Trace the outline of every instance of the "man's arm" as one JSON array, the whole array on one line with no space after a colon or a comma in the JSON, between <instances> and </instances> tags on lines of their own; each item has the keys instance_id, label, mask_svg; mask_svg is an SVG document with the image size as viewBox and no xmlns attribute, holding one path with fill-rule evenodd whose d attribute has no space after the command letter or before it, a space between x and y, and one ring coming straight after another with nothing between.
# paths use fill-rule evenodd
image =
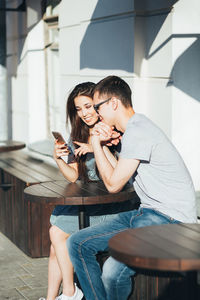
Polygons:
<instances>
[{"instance_id":1,"label":"man's arm","mask_svg":"<svg viewBox=\"0 0 200 300\"><path fill-rule=\"evenodd\" d=\"M120 191L134 173L136 170L138 166L140 161L135 159L126 159L120 158L117 162L115 167L112 166L105 155L105 154L102 148L101 143L102 140L106 141L106 138L110 138L108 131L106 136L102 131L100 132L94 130L93 133L91 140L97 166L105 185L109 192L115 193Z\"/></svg>"}]
</instances>

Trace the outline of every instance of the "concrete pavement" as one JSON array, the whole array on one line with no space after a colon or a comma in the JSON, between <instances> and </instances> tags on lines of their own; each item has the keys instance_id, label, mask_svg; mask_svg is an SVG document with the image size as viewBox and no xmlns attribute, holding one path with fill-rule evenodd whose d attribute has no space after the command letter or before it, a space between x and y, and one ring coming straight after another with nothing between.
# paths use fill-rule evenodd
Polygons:
<instances>
[{"instance_id":1,"label":"concrete pavement","mask_svg":"<svg viewBox=\"0 0 200 300\"><path fill-rule=\"evenodd\" d=\"M46 297L47 283L48 258L36 258L32 259L26 255L1 233L0 234L0 300L38 300L41 296Z\"/></svg>"}]
</instances>

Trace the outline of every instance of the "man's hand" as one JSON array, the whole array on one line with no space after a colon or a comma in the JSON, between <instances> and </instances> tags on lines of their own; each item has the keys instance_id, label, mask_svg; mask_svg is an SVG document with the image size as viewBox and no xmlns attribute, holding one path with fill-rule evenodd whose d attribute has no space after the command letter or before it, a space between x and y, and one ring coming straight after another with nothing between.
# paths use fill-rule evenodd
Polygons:
<instances>
[{"instance_id":1,"label":"man's hand","mask_svg":"<svg viewBox=\"0 0 200 300\"><path fill-rule=\"evenodd\" d=\"M121 138L121 134L119 132L115 131L113 127L111 127L108 125L102 122L100 122L96 124L93 129L91 135L95 137L96 138L98 138L99 142L103 143L109 146L113 145L117 145L119 142Z\"/></svg>"},{"instance_id":2,"label":"man's hand","mask_svg":"<svg viewBox=\"0 0 200 300\"><path fill-rule=\"evenodd\" d=\"M107 146L118 145L118 144L120 141L122 137L120 132L116 131L113 129L113 131L112 136L110 141L106 143Z\"/></svg>"}]
</instances>

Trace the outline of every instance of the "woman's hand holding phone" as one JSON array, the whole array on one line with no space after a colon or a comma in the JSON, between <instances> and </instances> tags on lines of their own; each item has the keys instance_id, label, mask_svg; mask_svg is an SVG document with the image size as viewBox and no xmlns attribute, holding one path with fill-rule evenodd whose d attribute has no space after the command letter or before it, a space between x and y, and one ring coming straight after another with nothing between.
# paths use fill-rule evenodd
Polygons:
<instances>
[{"instance_id":1,"label":"woman's hand holding phone","mask_svg":"<svg viewBox=\"0 0 200 300\"><path fill-rule=\"evenodd\" d=\"M68 144L61 144L56 140L55 139L54 148L54 159L58 159L63 157L64 156L68 156L70 153L71 152L68 146L66 145Z\"/></svg>"},{"instance_id":2,"label":"woman's hand holding phone","mask_svg":"<svg viewBox=\"0 0 200 300\"><path fill-rule=\"evenodd\" d=\"M52 133L55 139L54 148L54 153L53 155L54 159L60 159L60 158L68 156L71 152L70 148L67 145L64 139L60 133L58 132L52 131Z\"/></svg>"}]
</instances>

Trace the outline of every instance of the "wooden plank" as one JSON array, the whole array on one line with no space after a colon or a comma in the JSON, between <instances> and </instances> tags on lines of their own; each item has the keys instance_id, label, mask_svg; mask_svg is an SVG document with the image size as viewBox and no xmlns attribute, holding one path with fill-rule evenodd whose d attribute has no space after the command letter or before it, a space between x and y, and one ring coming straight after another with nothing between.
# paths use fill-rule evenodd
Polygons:
<instances>
[{"instance_id":1,"label":"wooden plank","mask_svg":"<svg viewBox=\"0 0 200 300\"><path fill-rule=\"evenodd\" d=\"M138 229L130 230L129 234L133 239L137 238L150 244L155 248L155 244L158 253L155 255L162 255L163 250L167 251L171 256L176 257L183 257L181 258L188 257L188 258L195 257L199 258L200 248L200 241L192 240L186 237L179 234L175 229L181 226L177 224L171 224L167 225L159 226L158 231L156 226L147 226L143 228ZM157 242L162 240L162 243L157 244ZM154 251L153 255L156 253Z\"/></svg>"},{"instance_id":2,"label":"wooden plank","mask_svg":"<svg viewBox=\"0 0 200 300\"><path fill-rule=\"evenodd\" d=\"M27 201L44 204L51 203L49 204L62 205L64 204L64 198L60 195L45 187L46 186L38 185L33 185L29 187L24 190L25 196L25 201Z\"/></svg>"},{"instance_id":3,"label":"wooden plank","mask_svg":"<svg viewBox=\"0 0 200 300\"><path fill-rule=\"evenodd\" d=\"M20 162L13 160L10 159L5 161L12 167L22 172L23 173L28 175L34 178L36 180L34 181L41 182L51 180L50 176L44 175L38 172L33 170L30 166L26 166Z\"/></svg>"},{"instance_id":4,"label":"wooden plank","mask_svg":"<svg viewBox=\"0 0 200 300\"><path fill-rule=\"evenodd\" d=\"M15 160L19 163L21 163L29 167L33 170L37 172L47 176L52 180L63 180L63 176L60 171L58 167L56 166L57 165L53 166L49 164L43 160L37 159L27 155L24 157L18 156L18 154L15 158Z\"/></svg>"},{"instance_id":5,"label":"wooden plank","mask_svg":"<svg viewBox=\"0 0 200 300\"><path fill-rule=\"evenodd\" d=\"M177 232L174 233L173 228L180 228L181 225L172 224L170 225L152 226L142 227L144 228L129 229L117 235L109 241L109 245L111 248L111 254L116 258L130 265L137 267L158 270L172 270L180 271L200 269L200 245L199 241L194 241L181 235L179 236ZM164 226L166 230L162 230ZM190 244L188 248L187 242Z\"/></svg>"},{"instance_id":6,"label":"wooden plank","mask_svg":"<svg viewBox=\"0 0 200 300\"><path fill-rule=\"evenodd\" d=\"M25 182L27 186L31 184L38 183L38 180L28 174L21 172L21 170L19 170L15 168L14 168L5 162L1 161L0 162L0 169L1 169L10 174L11 175L12 175L18 178L24 182Z\"/></svg>"},{"instance_id":7,"label":"wooden plank","mask_svg":"<svg viewBox=\"0 0 200 300\"><path fill-rule=\"evenodd\" d=\"M33 157L32 157L27 153L23 151L13 151L15 152L4 153L0 154L0 159L6 160L5 161L10 159L19 163L23 164L23 165L28 167L33 170L44 175L48 175L50 179L55 180L61 180L64 178L56 164L55 166L49 164L44 160Z\"/></svg>"},{"instance_id":8,"label":"wooden plank","mask_svg":"<svg viewBox=\"0 0 200 300\"><path fill-rule=\"evenodd\" d=\"M51 212L55 205L48 204L49 199L56 204L64 204L64 201L60 195L54 193L53 196L51 191L43 187L41 187L45 190L41 191L41 196L34 199L35 203L31 203L28 199L24 199L24 189L26 185L38 183L38 180L30 176L31 169L28 169L27 161L22 163L18 161L17 162L9 157L4 160L0 154L1 159L0 162L0 170L1 168L0 177L1 183L11 183L11 188L6 190L0 189L0 230L17 246L28 255L32 257L39 257L48 256L50 243L49 238L49 220ZM40 179L49 179L49 176L44 176L39 173ZM42 172L48 173L48 168L41 168ZM36 177L37 170L33 172ZM29 171L29 174L23 173ZM36 170L38 165L36 165Z\"/></svg>"},{"instance_id":9,"label":"wooden plank","mask_svg":"<svg viewBox=\"0 0 200 300\"><path fill-rule=\"evenodd\" d=\"M134 290L130 297L130 300L153 300L157 299L168 300L175 300L179 299L184 300L195 300L199 299L198 287L196 283L196 276L193 271L183 275L179 273L175 272L152 272L146 271L141 273L140 273L135 277Z\"/></svg>"},{"instance_id":10,"label":"wooden plank","mask_svg":"<svg viewBox=\"0 0 200 300\"><path fill-rule=\"evenodd\" d=\"M14 235L13 238L13 242L22 250L26 253L28 254L28 246L27 246L29 235L27 227L27 205L25 201L24 200L24 193L23 191L25 187L25 183L19 179L18 178L14 178L15 182L15 188L13 189L13 193L12 197L13 199L13 209L12 213L13 219L13 231Z\"/></svg>"},{"instance_id":11,"label":"wooden plank","mask_svg":"<svg viewBox=\"0 0 200 300\"><path fill-rule=\"evenodd\" d=\"M136 203L139 203L139 198L137 197L135 192L132 186L130 187L126 186L121 192L117 193L109 193L106 188L102 181L98 181L100 182L84 183L79 181L77 183L81 188L89 193L87 196L87 194L83 196L83 201L84 205L93 204L102 204L116 202L122 202L130 200L135 199ZM94 195L93 196L92 198L90 194Z\"/></svg>"},{"instance_id":12,"label":"wooden plank","mask_svg":"<svg viewBox=\"0 0 200 300\"><path fill-rule=\"evenodd\" d=\"M39 183L40 182L51 180L51 179L52 178L47 175L42 174L37 171L35 171L29 166L27 166L20 162L17 162L16 160L8 158L9 159L4 160L3 162L7 164L7 166L10 166L12 169L19 170L17 171L23 174L19 176L21 177L22 176L27 177L27 175L32 177L33 179L34 177L34 181ZM6 169L8 170L9 170L8 168ZM3 168L4 169L5 171L5 168ZM13 170L12 173L13 175Z\"/></svg>"},{"instance_id":13,"label":"wooden plank","mask_svg":"<svg viewBox=\"0 0 200 300\"><path fill-rule=\"evenodd\" d=\"M191 230L193 229L191 228L185 227L180 224L173 224L173 227L172 226L172 224L168 224L168 225L159 226L159 230L156 231L154 228L152 232L152 227L147 227L147 231L149 234L149 230L159 238L162 238L162 240L168 242L169 245L173 245L173 248L175 252L179 247L184 248L185 252L187 250L191 252L191 255L195 255L195 252L199 257L200 249L200 225L199 228L199 232ZM174 231L172 233L172 227ZM178 251L179 255L180 255L179 249Z\"/></svg>"},{"instance_id":14,"label":"wooden plank","mask_svg":"<svg viewBox=\"0 0 200 300\"><path fill-rule=\"evenodd\" d=\"M49 236L49 230L51 225L50 222L50 217L52 212L55 207L55 205L48 204L46 205L42 205L41 208L41 212L43 217L41 221L42 225L41 239L41 255L42 257L49 256L50 244L51 244Z\"/></svg>"},{"instance_id":15,"label":"wooden plank","mask_svg":"<svg viewBox=\"0 0 200 300\"><path fill-rule=\"evenodd\" d=\"M93 204L99 204L124 201L130 198L132 199L132 193L131 191L131 196L126 192L120 192L118 196L118 194L113 194L109 193L106 189L99 188L99 183L93 182L88 183L84 183L80 181L78 181L75 183L71 183L63 181L54 182L50 182L42 183L42 186L44 186L51 190L56 192L63 196L65 199L65 204L75 205L82 204L86 205Z\"/></svg>"},{"instance_id":16,"label":"wooden plank","mask_svg":"<svg viewBox=\"0 0 200 300\"><path fill-rule=\"evenodd\" d=\"M73 205L80 205L83 203L82 199L84 194L87 194L88 196L88 193L80 188L76 183L70 183L66 181L58 181L54 182L50 182L42 183L42 186L47 188L52 191L56 191L60 196L64 198L64 204Z\"/></svg>"},{"instance_id":17,"label":"wooden plank","mask_svg":"<svg viewBox=\"0 0 200 300\"><path fill-rule=\"evenodd\" d=\"M130 233L128 229L127 231L116 235L116 236L109 241L109 246L111 249L111 255L115 258L127 264L135 267L139 267L149 269L156 269L161 270L159 269L167 270L168 267L175 269L179 269L179 263L178 259L172 259L172 255L163 249L159 253L156 251L157 247L150 243L133 236ZM161 264L162 261L162 266Z\"/></svg>"}]
</instances>

